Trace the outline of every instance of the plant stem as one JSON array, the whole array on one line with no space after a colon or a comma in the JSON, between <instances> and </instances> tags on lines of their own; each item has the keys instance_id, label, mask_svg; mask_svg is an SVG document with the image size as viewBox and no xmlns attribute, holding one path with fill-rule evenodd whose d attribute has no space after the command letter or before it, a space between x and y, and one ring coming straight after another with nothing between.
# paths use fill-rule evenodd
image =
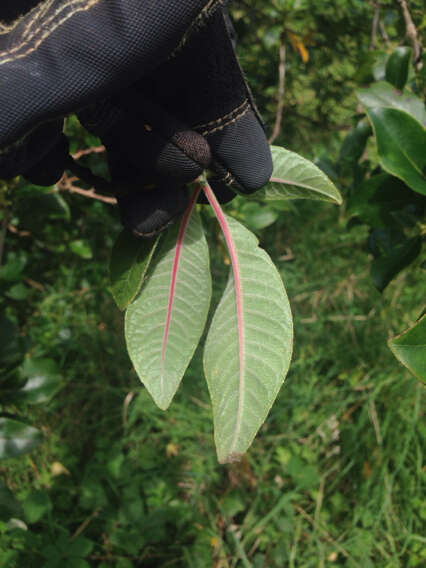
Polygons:
<instances>
[{"instance_id":1,"label":"plant stem","mask_svg":"<svg viewBox=\"0 0 426 568\"><path fill-rule=\"evenodd\" d=\"M4 250L7 231L10 217L10 212L8 208L4 208L4 214L0 235L0 266L2 265Z\"/></svg>"}]
</instances>

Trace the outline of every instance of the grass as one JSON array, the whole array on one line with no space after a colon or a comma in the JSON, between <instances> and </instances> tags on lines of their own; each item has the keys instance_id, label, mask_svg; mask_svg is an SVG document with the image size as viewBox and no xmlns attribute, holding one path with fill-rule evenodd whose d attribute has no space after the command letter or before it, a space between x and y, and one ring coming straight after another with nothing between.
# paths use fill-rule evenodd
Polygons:
<instances>
[{"instance_id":1,"label":"grass","mask_svg":"<svg viewBox=\"0 0 426 568\"><path fill-rule=\"evenodd\" d=\"M215 457L211 415L199 350L168 413L157 410L132 370L124 347L122 318L107 291L107 270L78 258L79 268L65 265L55 273L27 322L34 352L55 357L64 373L64 387L48 406L31 412L31 420L45 429L45 442L37 452L2 464L0 472L24 504L25 519L34 519L34 501L46 503L38 520L28 523L30 530L7 531L0 523L0 560L8 566L56 566L237 567L415 567L425 563L424 523L426 512L422 497L422 439L421 406L422 386L400 366L386 346L387 337L406 328L422 311L421 268L402 273L381 296L371 284L364 228L346 229L342 214L333 206L300 202L271 227L260 234L261 242L280 268L291 301L295 323L295 355L286 383L247 456L238 464L219 466ZM227 270L219 246L212 260L215 283L224 284ZM215 238L213 226L209 226L211 240Z\"/></svg>"}]
</instances>

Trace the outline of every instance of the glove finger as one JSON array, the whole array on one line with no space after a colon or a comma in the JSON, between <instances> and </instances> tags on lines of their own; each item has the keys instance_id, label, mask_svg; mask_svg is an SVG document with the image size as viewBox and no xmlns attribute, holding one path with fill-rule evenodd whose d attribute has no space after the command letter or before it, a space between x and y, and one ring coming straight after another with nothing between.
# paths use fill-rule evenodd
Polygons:
<instances>
[{"instance_id":1,"label":"glove finger","mask_svg":"<svg viewBox=\"0 0 426 568\"><path fill-rule=\"evenodd\" d=\"M33 166L22 172L22 174L27 180L36 185L47 186L53 185L60 180L66 167L66 164L69 153L69 142L65 135L62 134L57 142L42 159Z\"/></svg>"},{"instance_id":2,"label":"glove finger","mask_svg":"<svg viewBox=\"0 0 426 568\"><path fill-rule=\"evenodd\" d=\"M211 163L211 153L207 140L167 113L157 105L141 96L136 90L128 89L119 97L105 100L79 113L79 117L83 125L90 131L100 137L114 159L111 167L114 177L122 179L136 178L149 183L160 177L177 181L182 184L195 180Z\"/></svg>"},{"instance_id":3,"label":"glove finger","mask_svg":"<svg viewBox=\"0 0 426 568\"><path fill-rule=\"evenodd\" d=\"M182 214L188 206L189 200L188 193L184 187L165 183L149 191L143 191L136 189L126 194L118 194L117 199L123 225L137 236L146 237L150 237L158 233L163 230L174 221L176 217Z\"/></svg>"},{"instance_id":4,"label":"glove finger","mask_svg":"<svg viewBox=\"0 0 426 568\"><path fill-rule=\"evenodd\" d=\"M142 88L153 98L158 99L162 106L188 124L208 140L214 159L213 167L221 176L225 171L228 175L228 182L233 188L244 193L250 193L260 188L268 182L272 172L272 160L269 146L261 120L248 87L245 81L226 29L223 13L219 11L209 20L207 25L197 30L179 53L147 77Z\"/></svg>"},{"instance_id":5,"label":"glove finger","mask_svg":"<svg viewBox=\"0 0 426 568\"><path fill-rule=\"evenodd\" d=\"M64 144L62 132L63 126L63 120L59 120L46 123L40 126L36 129L24 139L17 144L0 153L0 177L5 179L14 177L28 171L31 171L37 168L37 164L42 161L47 172L53 172L45 175L50 178L55 177L57 168L60 167L62 162L58 166L54 163L50 163L47 157L56 147Z\"/></svg>"}]
</instances>

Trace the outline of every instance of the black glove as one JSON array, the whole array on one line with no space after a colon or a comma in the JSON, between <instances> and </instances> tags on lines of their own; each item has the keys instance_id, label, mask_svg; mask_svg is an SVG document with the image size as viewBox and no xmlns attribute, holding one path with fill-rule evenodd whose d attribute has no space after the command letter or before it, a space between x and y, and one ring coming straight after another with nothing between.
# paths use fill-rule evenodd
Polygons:
<instances>
[{"instance_id":1,"label":"black glove","mask_svg":"<svg viewBox=\"0 0 426 568\"><path fill-rule=\"evenodd\" d=\"M63 119L43 124L32 131L21 141L6 150L0 150L0 178L11 178L21 174L33 183L41 185L51 185L57 182L63 174L68 153L68 142L62 132L63 128ZM5 0L0 5L0 32L6 33L14 20L28 12L38 4L39 0L17 0L11 1ZM8 114L6 109L3 114ZM3 83L7 87L7 82Z\"/></svg>"},{"instance_id":2,"label":"black glove","mask_svg":"<svg viewBox=\"0 0 426 568\"><path fill-rule=\"evenodd\" d=\"M0 115L0 148L9 147L38 124L88 105L80 114L84 124L101 136L107 147L113 182L119 190L118 197L124 223L141 234L151 233L162 227L185 206L186 198L182 186L209 165L217 177L213 184L224 201L233 196L227 185L243 192L256 190L269 180L272 164L265 136L227 35L219 0L159 0L155 3L132 0L53 0L38 7L23 18L8 33L0 36L0 106L11 111Z\"/></svg>"}]
</instances>

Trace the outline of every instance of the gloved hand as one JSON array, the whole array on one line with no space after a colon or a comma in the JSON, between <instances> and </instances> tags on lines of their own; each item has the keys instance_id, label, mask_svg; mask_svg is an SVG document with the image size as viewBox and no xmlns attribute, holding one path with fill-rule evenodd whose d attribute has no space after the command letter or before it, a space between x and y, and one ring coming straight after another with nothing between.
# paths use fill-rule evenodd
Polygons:
<instances>
[{"instance_id":1,"label":"gloved hand","mask_svg":"<svg viewBox=\"0 0 426 568\"><path fill-rule=\"evenodd\" d=\"M5 34L0 35L0 106L10 111L0 114L0 153L7 157L20 139L29 140L27 133L37 125L79 109L82 122L92 131L101 136L107 148L113 183L118 189L118 198L124 223L139 234L149 234L162 228L185 207L187 198L182 186L208 167L215 173L213 185L222 201L234 196L228 185L241 192L252 192L265 184L271 175L272 164L268 146L261 123L233 51L225 26L221 0L159 0L155 3L132 0L51 0L35 8Z\"/></svg>"}]
</instances>

